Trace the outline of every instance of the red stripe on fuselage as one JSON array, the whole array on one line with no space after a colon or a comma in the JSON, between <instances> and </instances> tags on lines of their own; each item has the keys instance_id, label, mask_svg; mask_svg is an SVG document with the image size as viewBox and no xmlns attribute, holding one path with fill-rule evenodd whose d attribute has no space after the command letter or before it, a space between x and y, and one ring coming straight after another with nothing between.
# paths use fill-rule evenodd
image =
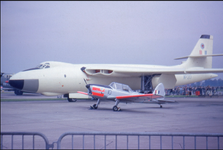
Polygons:
<instances>
[{"instance_id":1,"label":"red stripe on fuselage","mask_svg":"<svg viewBox=\"0 0 223 150\"><path fill-rule=\"evenodd\" d=\"M106 91L104 90L106 89L101 90L101 89L97 87L93 87L92 90L102 92Z\"/></svg>"},{"instance_id":2,"label":"red stripe on fuselage","mask_svg":"<svg viewBox=\"0 0 223 150\"><path fill-rule=\"evenodd\" d=\"M102 93L92 92L92 95L95 96L103 97L105 95Z\"/></svg>"}]
</instances>

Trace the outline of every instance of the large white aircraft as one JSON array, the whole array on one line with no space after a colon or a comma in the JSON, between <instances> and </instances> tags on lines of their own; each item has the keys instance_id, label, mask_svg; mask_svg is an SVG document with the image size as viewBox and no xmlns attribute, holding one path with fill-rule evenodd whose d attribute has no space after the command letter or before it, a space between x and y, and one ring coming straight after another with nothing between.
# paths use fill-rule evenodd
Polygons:
<instances>
[{"instance_id":1,"label":"large white aircraft","mask_svg":"<svg viewBox=\"0 0 223 150\"><path fill-rule=\"evenodd\" d=\"M223 68L212 68L212 56L223 56L223 54L212 54L213 50L213 36L209 35L201 35L201 36L190 55L185 57L177 58L178 59L183 59L188 58L185 62L179 65L171 66L143 65L119 64L73 64L61 62L51 61L42 62L38 67L25 70L13 75L9 80L10 85L22 91L33 92L40 93L47 96L62 95L68 97L68 101L72 102L79 98L87 98L87 95L78 94L77 91L87 91L86 84L98 84L107 85L112 82L118 82L129 85L133 90L137 90L141 89L142 93L146 91L152 91L161 82L167 90L176 86L183 85L216 77L218 76L212 73L218 73L223 72Z\"/></svg>"}]
</instances>

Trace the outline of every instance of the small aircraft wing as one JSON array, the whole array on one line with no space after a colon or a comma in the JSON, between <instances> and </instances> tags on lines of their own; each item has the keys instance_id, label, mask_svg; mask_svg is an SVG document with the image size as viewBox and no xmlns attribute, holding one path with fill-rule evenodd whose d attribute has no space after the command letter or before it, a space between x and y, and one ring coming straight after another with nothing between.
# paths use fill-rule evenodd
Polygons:
<instances>
[{"instance_id":1,"label":"small aircraft wing","mask_svg":"<svg viewBox=\"0 0 223 150\"><path fill-rule=\"evenodd\" d=\"M145 102L150 103L158 103L157 98L162 98L161 96L150 94L143 94L141 95L134 95L122 96L118 96L117 95L116 100L119 100L119 102L130 103L147 103Z\"/></svg>"},{"instance_id":2,"label":"small aircraft wing","mask_svg":"<svg viewBox=\"0 0 223 150\"><path fill-rule=\"evenodd\" d=\"M132 103L145 103L143 102L152 103L156 103L160 104L169 103L176 103L176 101L174 100L168 100L164 99L164 97L159 95L149 94L144 94L140 95L136 95L122 96L117 96L116 99L117 99L121 102Z\"/></svg>"},{"instance_id":3,"label":"small aircraft wing","mask_svg":"<svg viewBox=\"0 0 223 150\"><path fill-rule=\"evenodd\" d=\"M164 86L161 82L160 84L158 84L153 93L149 94L144 94L130 95L120 96L116 96L116 100L117 99L121 102L148 102L159 103L174 102L174 101L165 100L164 98L165 96L165 91Z\"/></svg>"},{"instance_id":4,"label":"small aircraft wing","mask_svg":"<svg viewBox=\"0 0 223 150\"><path fill-rule=\"evenodd\" d=\"M138 95L132 95L122 96L118 96L115 98L121 100L124 99L154 99L163 97L159 95L147 94L142 94Z\"/></svg>"},{"instance_id":5,"label":"small aircraft wing","mask_svg":"<svg viewBox=\"0 0 223 150\"><path fill-rule=\"evenodd\" d=\"M130 95L120 96L115 96L117 97L115 98L121 102L125 102L142 103L146 102L149 103L156 103L160 104L169 103L174 103L177 101L171 100L166 100L165 97L165 91L164 86L161 82L160 84L158 84L153 93L149 94Z\"/></svg>"}]
</instances>

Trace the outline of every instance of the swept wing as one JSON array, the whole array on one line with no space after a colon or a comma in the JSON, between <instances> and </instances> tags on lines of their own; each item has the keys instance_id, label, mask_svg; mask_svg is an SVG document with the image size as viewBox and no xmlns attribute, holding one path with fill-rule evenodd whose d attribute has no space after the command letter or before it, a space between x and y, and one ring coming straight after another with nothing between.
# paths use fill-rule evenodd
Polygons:
<instances>
[{"instance_id":1,"label":"swept wing","mask_svg":"<svg viewBox=\"0 0 223 150\"><path fill-rule=\"evenodd\" d=\"M122 77L120 76L127 77L131 77L144 75L161 74L184 74L188 73L192 74L207 73L219 73L223 72L223 68L216 68L218 69L211 68L197 67L185 68L175 67L155 66L151 66L151 65L140 67L142 66L133 66L129 65L121 66L103 65L105 66L90 67L86 67L82 68L82 71L88 75L97 76L113 76Z\"/></svg>"}]
</instances>

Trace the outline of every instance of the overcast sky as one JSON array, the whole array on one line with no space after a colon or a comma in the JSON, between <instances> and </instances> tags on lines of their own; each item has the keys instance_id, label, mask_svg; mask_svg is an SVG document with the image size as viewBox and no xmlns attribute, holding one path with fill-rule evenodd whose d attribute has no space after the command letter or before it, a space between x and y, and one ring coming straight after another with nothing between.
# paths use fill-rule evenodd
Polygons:
<instances>
[{"instance_id":1,"label":"overcast sky","mask_svg":"<svg viewBox=\"0 0 223 150\"><path fill-rule=\"evenodd\" d=\"M130 1L101 2L97 1L85 1L81 2L75 1L13 1L1 1L1 72L14 73L37 66L41 62L49 60L67 62L75 64L93 63L102 64L137 64L172 65L180 64L182 60L174 60L174 58L189 55L197 42L201 34L211 34L214 38L214 54L223 53L223 2L201 1L196 2L190 1L177 2L173 1L172 2ZM213 57L213 68L223 68L223 57ZM223 80L223 72L220 76Z\"/></svg>"}]
</instances>

